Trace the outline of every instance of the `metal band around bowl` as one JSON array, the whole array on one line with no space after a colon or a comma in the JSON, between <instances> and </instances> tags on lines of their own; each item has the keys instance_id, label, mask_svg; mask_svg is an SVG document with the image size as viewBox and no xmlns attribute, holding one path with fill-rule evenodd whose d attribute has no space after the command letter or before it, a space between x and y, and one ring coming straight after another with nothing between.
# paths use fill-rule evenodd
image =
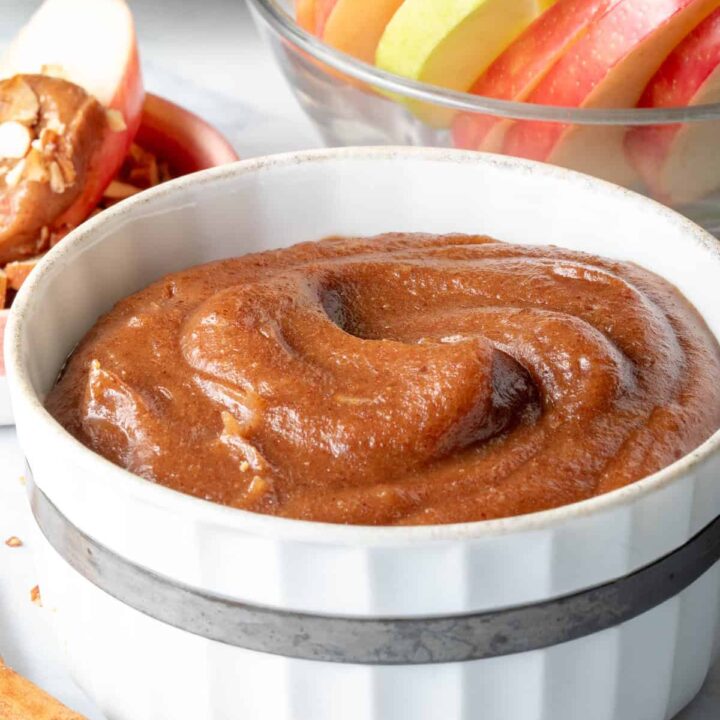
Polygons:
<instances>
[{"instance_id":1,"label":"metal band around bowl","mask_svg":"<svg viewBox=\"0 0 720 720\"><path fill-rule=\"evenodd\" d=\"M316 661L380 665L446 663L496 657L544 648L583 637L626 622L672 598L698 579L720 559L720 517L682 547L651 565L619 580L572 595L539 603L474 614L412 618L370 618L312 615L247 604L201 591L155 573L122 558L75 527L33 483L29 483L33 516L50 544L82 576L119 601L155 619L199 636L250 650Z\"/></svg>"}]
</instances>

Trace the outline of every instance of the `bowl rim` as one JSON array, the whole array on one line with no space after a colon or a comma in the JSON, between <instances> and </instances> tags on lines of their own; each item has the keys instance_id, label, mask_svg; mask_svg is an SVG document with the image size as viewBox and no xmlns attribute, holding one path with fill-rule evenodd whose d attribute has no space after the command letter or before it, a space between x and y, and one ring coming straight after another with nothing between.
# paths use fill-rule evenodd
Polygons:
<instances>
[{"instance_id":1,"label":"bowl rim","mask_svg":"<svg viewBox=\"0 0 720 720\"><path fill-rule=\"evenodd\" d=\"M448 89L403 77L378 68L332 47L299 26L295 20L282 6L280 0L249 0L249 4L266 23L287 42L337 71L360 81L380 88L385 91L458 111L489 114L510 119L531 120L582 125L642 126L720 120L720 103L662 108L625 108L587 109L536 104L503 100Z\"/></svg>"},{"instance_id":2,"label":"bowl rim","mask_svg":"<svg viewBox=\"0 0 720 720\"><path fill-rule=\"evenodd\" d=\"M178 192L273 169L285 171L300 165L348 161L401 160L487 165L534 175L544 179L578 183L619 201L636 203L645 213L654 212L688 238L720 258L720 242L690 220L663 205L624 188L568 169L518 158L452 149L385 146L307 150L244 160L174 179L123 201L79 226L45 256L18 294L12 308L5 333L5 361L14 404L23 403L23 415L32 421L32 433L43 440L44 448L63 447L64 454L94 477L94 483L110 487L115 492L127 493L165 511L239 531L278 539L319 542L324 545L394 546L426 542L468 540L538 531L641 501L692 473L694 467L720 453L720 429L694 450L662 470L616 490L571 504L540 512L497 519L454 524L407 526L344 525L265 515L210 502L149 481L103 458L79 442L49 414L31 382L23 359L23 323L37 296L35 289L48 275L52 277L86 247L112 239L111 229L139 217L156 201Z\"/></svg>"},{"instance_id":3,"label":"bowl rim","mask_svg":"<svg viewBox=\"0 0 720 720\"><path fill-rule=\"evenodd\" d=\"M234 162L240 159L239 155L230 141L218 127L202 116L164 96L146 91L143 106L139 131L146 125L146 116L156 117L161 112L171 115L184 122L194 125L205 133L204 137L197 133L193 133L198 145L206 150L211 146L214 151L215 160L220 159L224 163ZM166 133L170 137L176 137L171 133Z\"/></svg>"}]
</instances>

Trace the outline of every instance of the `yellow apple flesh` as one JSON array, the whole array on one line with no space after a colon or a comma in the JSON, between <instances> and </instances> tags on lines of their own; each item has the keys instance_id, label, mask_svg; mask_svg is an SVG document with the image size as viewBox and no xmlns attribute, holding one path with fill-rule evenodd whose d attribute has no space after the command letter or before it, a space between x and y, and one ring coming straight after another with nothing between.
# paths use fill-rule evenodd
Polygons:
<instances>
[{"instance_id":1,"label":"yellow apple flesh","mask_svg":"<svg viewBox=\"0 0 720 720\"><path fill-rule=\"evenodd\" d=\"M379 42L376 54L376 65L382 69L411 79L460 91L467 91L490 64L539 14L538 0L405 0L389 22ZM445 109L407 100L408 104L417 115L432 125L445 126L451 121L453 113Z\"/></svg>"}]
</instances>

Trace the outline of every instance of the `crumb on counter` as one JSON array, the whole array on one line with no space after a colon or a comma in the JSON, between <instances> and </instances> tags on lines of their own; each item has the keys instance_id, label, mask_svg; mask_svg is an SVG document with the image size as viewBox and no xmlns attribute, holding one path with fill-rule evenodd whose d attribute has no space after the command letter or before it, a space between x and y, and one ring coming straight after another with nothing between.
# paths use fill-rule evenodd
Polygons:
<instances>
[{"instance_id":1,"label":"crumb on counter","mask_svg":"<svg viewBox=\"0 0 720 720\"><path fill-rule=\"evenodd\" d=\"M30 596L31 602L40 607L42 607L42 602L40 590L39 585L35 585L30 591Z\"/></svg>"},{"instance_id":2,"label":"crumb on counter","mask_svg":"<svg viewBox=\"0 0 720 720\"><path fill-rule=\"evenodd\" d=\"M15 548L23 546L22 540L16 536L10 536L5 542L6 546L11 548Z\"/></svg>"}]
</instances>

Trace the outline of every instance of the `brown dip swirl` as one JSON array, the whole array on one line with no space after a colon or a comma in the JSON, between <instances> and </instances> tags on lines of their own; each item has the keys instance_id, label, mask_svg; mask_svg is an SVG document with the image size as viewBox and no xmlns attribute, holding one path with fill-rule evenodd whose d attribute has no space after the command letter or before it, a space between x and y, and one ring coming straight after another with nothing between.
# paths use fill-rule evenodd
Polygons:
<instances>
[{"instance_id":1,"label":"brown dip swirl","mask_svg":"<svg viewBox=\"0 0 720 720\"><path fill-rule=\"evenodd\" d=\"M484 237L391 234L374 238L336 238L210 264L171 275L121 302L94 327L73 354L47 402L50 412L78 439L112 461L148 479L201 498L249 510L302 519L357 524L419 524L463 522L528 513L579 501L623 486L667 466L702 443L720 426L720 347L697 312L667 281L637 266L560 249L506 244Z\"/></svg>"}]
</instances>

